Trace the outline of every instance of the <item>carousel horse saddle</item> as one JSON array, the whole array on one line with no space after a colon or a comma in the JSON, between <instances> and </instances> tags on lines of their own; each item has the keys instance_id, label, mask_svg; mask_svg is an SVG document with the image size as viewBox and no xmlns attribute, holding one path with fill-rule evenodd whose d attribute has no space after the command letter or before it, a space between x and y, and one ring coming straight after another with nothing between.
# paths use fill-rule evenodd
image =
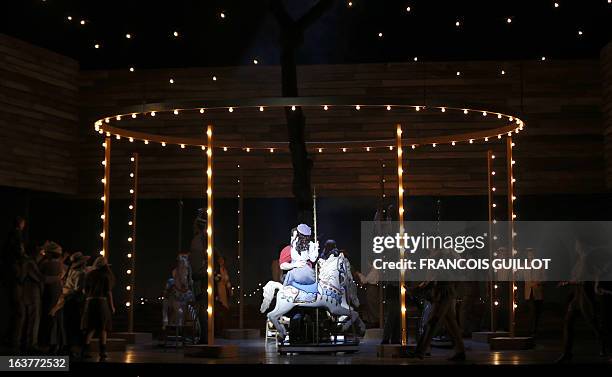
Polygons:
<instances>
[{"instance_id":1,"label":"carousel horse saddle","mask_svg":"<svg viewBox=\"0 0 612 377\"><path fill-rule=\"evenodd\" d=\"M294 282L292 282L291 285L296 288L307 293L309 293L313 294L318 293L318 284L316 283L305 285Z\"/></svg>"}]
</instances>

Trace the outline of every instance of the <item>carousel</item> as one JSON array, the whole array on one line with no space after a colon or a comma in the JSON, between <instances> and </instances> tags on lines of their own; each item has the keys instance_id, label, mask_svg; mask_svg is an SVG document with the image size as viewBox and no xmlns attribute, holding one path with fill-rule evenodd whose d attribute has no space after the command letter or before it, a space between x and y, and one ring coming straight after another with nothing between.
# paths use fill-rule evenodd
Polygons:
<instances>
[{"instance_id":1,"label":"carousel","mask_svg":"<svg viewBox=\"0 0 612 377\"><path fill-rule=\"evenodd\" d=\"M348 139L310 140L305 143L307 152L314 156L322 154L370 153L385 156L382 168L392 172L395 180L396 217L401 225L405 218L405 201L409 193L405 188L405 174L411 154L424 150L431 152L446 148L461 147L464 151L475 145L485 150L481 158L488 175L482 187L487 190L489 227L492 231L496 222L494 196L496 192L494 163L496 159L503 159L506 176L502 180L506 190L508 229L498 230L509 233L507 249L514 250L515 186L513 150L516 136L525 128L525 122L510 110L489 108L482 104L465 104L441 100L416 100L411 103L390 103L383 99L312 97L284 97L200 102L196 101L150 103L122 108L95 121L94 128L104 139L102 214L101 255L109 257L109 239L110 209L111 148L116 143L139 143L157 148L192 149L201 151L203 180L202 191L206 199L201 213L203 262L206 304L202 309L206 316L205 326L198 318L196 306L190 296L187 267L182 269L173 283L179 291L171 309L173 320L164 319L165 323L189 323L192 329L191 341L196 344L200 338L206 339L207 347L215 347L215 299L214 254L215 226L214 217L215 179L222 172L215 162L229 152L235 155L259 153L278 155L290 153L291 145L286 141L244 140L234 128L228 131L214 121L216 115L247 113L251 122L258 123L257 116L271 111L279 114L296 111L341 113L360 112L384 113L387 137L357 140ZM295 228L290 234L285 229L279 234L291 244L291 258L284 281L270 281L263 287L260 311L268 320L266 332L273 333L279 354L311 352L357 352L365 327L356 310L359 302L349 260L342 254L321 256L317 228L316 192L323 186L315 184L312 213L314 217L306 224L294 224ZM130 247L125 268L129 283L125 305L128 311L128 331L133 332L135 319L133 312L137 254L136 239L139 184L139 152L130 155L129 192L131 196L128 240ZM238 243L240 328L244 321L244 264L243 220L244 216L242 166L233 163L240 171L238 178ZM169 135L160 130L152 133L145 120L164 117L170 122L180 122L182 116L199 119L200 129L188 136ZM455 125L442 132L416 131L411 117L415 115L444 116L444 121ZM401 326L401 348L408 345L406 272L401 269L399 294ZM492 280L488 283L491 318L491 332L496 332L497 285ZM509 296L510 338L514 337L514 313L516 309L516 293L512 281ZM297 271L308 268L314 279L304 279Z\"/></svg>"}]
</instances>

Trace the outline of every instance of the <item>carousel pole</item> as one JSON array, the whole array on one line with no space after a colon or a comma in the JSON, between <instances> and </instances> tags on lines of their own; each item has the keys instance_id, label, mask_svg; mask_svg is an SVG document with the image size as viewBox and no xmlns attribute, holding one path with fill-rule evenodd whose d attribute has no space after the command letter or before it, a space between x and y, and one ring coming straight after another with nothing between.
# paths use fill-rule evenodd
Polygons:
<instances>
[{"instance_id":1,"label":"carousel pole","mask_svg":"<svg viewBox=\"0 0 612 377\"><path fill-rule=\"evenodd\" d=\"M131 229L131 235L128 239L130 246L130 252L127 257L130 259L130 269L129 278L130 284L127 288L128 292L128 300L131 309L128 312L128 333L134 333L134 304L136 265L136 236L137 214L138 188L139 157L137 152L133 154L130 160L132 163L133 169L129 176L132 178L132 189L129 190L132 197L132 202L129 208L131 211L131 219L128 223Z\"/></svg>"},{"instance_id":2,"label":"carousel pole","mask_svg":"<svg viewBox=\"0 0 612 377\"><path fill-rule=\"evenodd\" d=\"M104 168L104 177L103 181L104 187L104 193L102 198L103 202L103 230L101 234L102 242L102 250L100 254L108 259L110 255L109 250L109 222L110 218L109 214L110 210L110 177L111 155L111 137L107 136L103 144L105 153L105 157L103 162Z\"/></svg>"},{"instance_id":3,"label":"carousel pole","mask_svg":"<svg viewBox=\"0 0 612 377\"><path fill-rule=\"evenodd\" d=\"M506 140L506 154L507 190L507 199L508 221L508 242L509 246L508 251L512 259L515 257L514 233L514 220L516 216L514 213L514 186L515 180L513 176L513 167L514 163L512 151L513 145L512 138L509 134ZM515 298L516 286L514 271L511 271L511 279L509 287L509 315L510 321L509 328L511 337L515 337L515 311L517 306Z\"/></svg>"},{"instance_id":4,"label":"carousel pole","mask_svg":"<svg viewBox=\"0 0 612 377\"><path fill-rule=\"evenodd\" d=\"M490 259L493 260L493 233L494 209L493 204L495 187L493 181L494 174L493 169L494 156L492 150L487 150L487 179L488 195L487 193L488 201L488 238ZM492 272L490 272L489 287L490 320L490 328L492 332L495 332L497 328L495 314L495 303L494 305L495 287L494 276Z\"/></svg>"},{"instance_id":5,"label":"carousel pole","mask_svg":"<svg viewBox=\"0 0 612 377\"><path fill-rule=\"evenodd\" d=\"M208 125L206 133L207 137L206 157L207 163L206 178L207 186L206 192L207 198L207 312L208 316L207 331L208 346L214 345L214 274L213 235L213 140L212 125Z\"/></svg>"},{"instance_id":6,"label":"carousel pole","mask_svg":"<svg viewBox=\"0 0 612 377\"><path fill-rule=\"evenodd\" d=\"M403 183L402 132L401 124L397 124L396 134L397 150L397 162L398 192L398 213L399 231L400 237L403 236L404 230L404 208L403 204L404 192ZM407 346L406 306L405 269L400 269L399 283L400 293L399 297L401 321L401 346ZM399 253L401 261L404 257L404 248L400 246Z\"/></svg>"},{"instance_id":7,"label":"carousel pole","mask_svg":"<svg viewBox=\"0 0 612 377\"><path fill-rule=\"evenodd\" d=\"M238 189L238 274L239 294L238 298L239 308L239 328L244 329L244 304L243 306L244 296L243 287L244 285L242 272L243 268L244 235L243 230L243 210L244 206L243 199L243 174L239 164L236 164L239 170Z\"/></svg>"}]
</instances>

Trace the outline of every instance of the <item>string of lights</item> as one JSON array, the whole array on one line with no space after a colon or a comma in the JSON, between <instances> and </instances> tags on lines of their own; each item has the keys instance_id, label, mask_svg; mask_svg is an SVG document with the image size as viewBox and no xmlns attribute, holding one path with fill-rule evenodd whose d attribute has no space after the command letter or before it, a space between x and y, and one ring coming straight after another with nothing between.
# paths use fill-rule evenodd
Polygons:
<instances>
[{"instance_id":1,"label":"string of lights","mask_svg":"<svg viewBox=\"0 0 612 377\"><path fill-rule=\"evenodd\" d=\"M402 129L400 124L397 124L396 129L397 155L397 169L398 191L398 211L399 233L400 237L403 236L404 231L404 227L403 223L404 219L404 199L403 176L403 172ZM399 277L400 295L399 300L401 308L400 307L401 319L401 342L402 346L407 346L407 335L406 312L407 312L406 303L405 270L401 268ZM405 251L403 247L399 247L399 260L403 260Z\"/></svg>"},{"instance_id":2,"label":"string of lights","mask_svg":"<svg viewBox=\"0 0 612 377\"><path fill-rule=\"evenodd\" d=\"M514 191L516 180L513 172L516 162L513 158L513 148L516 146L510 133L506 139L507 185L508 189L507 193L508 211L508 231L509 249L511 253L511 258L515 258L519 252L515 248L515 240L516 234L514 230L514 221L516 220L517 216L514 209L516 198ZM510 300L510 333L513 337L515 333L515 317L517 306L518 308L517 299L518 287L516 283L516 269L513 269L511 275L509 298Z\"/></svg>"},{"instance_id":3,"label":"string of lights","mask_svg":"<svg viewBox=\"0 0 612 377\"><path fill-rule=\"evenodd\" d=\"M128 276L128 285L125 287L128 293L127 297L126 306L129 309L133 308L134 302L135 283L136 277L136 230L137 212L138 190L138 172L139 164L138 153L133 153L130 159L132 167L129 177L131 182L131 187L129 191L131 199L131 202L128 208L130 214L128 224L130 231L127 239L130 249L127 255L129 268L126 272ZM133 332L134 326L134 310L128 310L128 332Z\"/></svg>"},{"instance_id":4,"label":"string of lights","mask_svg":"<svg viewBox=\"0 0 612 377\"><path fill-rule=\"evenodd\" d=\"M498 256L495 250L495 242L497 239L495 228L496 221L495 216L496 203L495 202L495 194L497 190L495 184L495 169L494 164L496 157L492 150L487 150L487 166L488 188L488 205L489 209L488 213L489 233L489 251L491 260L494 256ZM490 315L491 331L497 331L497 314L496 309L498 308L499 304L497 291L498 287L495 277L495 271L491 275L489 286L490 308Z\"/></svg>"},{"instance_id":5,"label":"string of lights","mask_svg":"<svg viewBox=\"0 0 612 377\"><path fill-rule=\"evenodd\" d=\"M243 253L244 249L243 224L244 215L243 210L243 175L240 163L237 163L237 169L240 171L237 179L238 189L237 197L238 205L237 216L238 214L238 221L237 244L238 253L237 257L238 261L237 275L238 281L238 294L239 316L239 328L244 328L244 295L243 286L244 288L243 276L241 272L243 268L243 259L244 261Z\"/></svg>"},{"instance_id":6,"label":"string of lights","mask_svg":"<svg viewBox=\"0 0 612 377\"><path fill-rule=\"evenodd\" d=\"M207 218L207 303L208 325L208 345L214 344L214 276L213 233L213 147L213 135L212 126L210 125L206 129L207 141L207 147L205 148L205 153L207 164L206 174Z\"/></svg>"},{"instance_id":7,"label":"string of lights","mask_svg":"<svg viewBox=\"0 0 612 377\"><path fill-rule=\"evenodd\" d=\"M103 185L103 193L101 200L103 203L103 212L101 216L103 224L103 228L100 234L102 242L102 249L99 254L107 258L109 254L108 251L109 217L110 185L110 167L111 145L111 140L110 135L107 135L102 145L104 149L104 159L102 162L104 169L104 175L101 181Z\"/></svg>"},{"instance_id":8,"label":"string of lights","mask_svg":"<svg viewBox=\"0 0 612 377\"><path fill-rule=\"evenodd\" d=\"M441 144L448 144L452 146L462 143L472 144L477 141L486 142L494 138L501 139L504 134L519 133L524 127L524 121L515 116L493 111L445 106L399 105L333 105L337 107L353 107L357 112L366 106L372 108L385 108L389 111L394 108L413 109L418 112L428 109L439 110L442 114L450 111L461 112L465 115L478 114L483 117L491 117L495 121L501 121L503 125L489 130L427 138L409 139L402 146L409 146L414 149L428 145L434 148ZM105 117L95 122L94 128L99 134L116 135L118 139L125 136L131 143L138 139L146 145L153 141L163 146L170 144L179 146L184 150L187 146L205 148L200 139L184 138L158 135L134 131L112 126L110 122L119 122L126 119L132 119L148 115L154 117L160 112L171 112L176 115L190 111L203 113L207 110L225 110L232 112L239 107L224 107L179 109L158 111L136 112ZM386 148L393 151L394 146L392 140L377 140L373 141L311 142L306 143L315 153L361 151L369 152L377 149ZM223 142L224 145L213 145L226 152L230 149L238 149L248 153L255 150L264 150L270 153L280 150L289 151L288 142L253 142L251 147L248 142ZM314 106L328 111L332 105ZM255 108L258 106L243 106L239 108ZM260 111L265 106L259 106ZM275 107L284 107L282 104ZM293 104L292 109L297 108Z\"/></svg>"}]
</instances>

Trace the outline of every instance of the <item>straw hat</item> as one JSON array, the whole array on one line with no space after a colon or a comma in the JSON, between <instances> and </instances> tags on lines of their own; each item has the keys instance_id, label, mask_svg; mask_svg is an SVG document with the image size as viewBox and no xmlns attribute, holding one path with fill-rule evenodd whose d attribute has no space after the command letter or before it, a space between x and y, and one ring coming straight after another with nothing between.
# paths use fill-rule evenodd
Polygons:
<instances>
[{"instance_id":1,"label":"straw hat","mask_svg":"<svg viewBox=\"0 0 612 377\"><path fill-rule=\"evenodd\" d=\"M74 267L78 267L87 263L87 262L90 258L90 256L83 255L83 253L79 252L75 252L77 253L72 254L70 258L71 266Z\"/></svg>"},{"instance_id":2,"label":"straw hat","mask_svg":"<svg viewBox=\"0 0 612 377\"><path fill-rule=\"evenodd\" d=\"M106 266L110 266L109 265L105 257L101 256L100 256L96 258L92 266L94 270L95 269L100 269Z\"/></svg>"},{"instance_id":3,"label":"straw hat","mask_svg":"<svg viewBox=\"0 0 612 377\"><path fill-rule=\"evenodd\" d=\"M44 246L44 250L45 254L49 254L62 255L63 251L61 246L56 243L51 241L51 242L46 243Z\"/></svg>"}]
</instances>

